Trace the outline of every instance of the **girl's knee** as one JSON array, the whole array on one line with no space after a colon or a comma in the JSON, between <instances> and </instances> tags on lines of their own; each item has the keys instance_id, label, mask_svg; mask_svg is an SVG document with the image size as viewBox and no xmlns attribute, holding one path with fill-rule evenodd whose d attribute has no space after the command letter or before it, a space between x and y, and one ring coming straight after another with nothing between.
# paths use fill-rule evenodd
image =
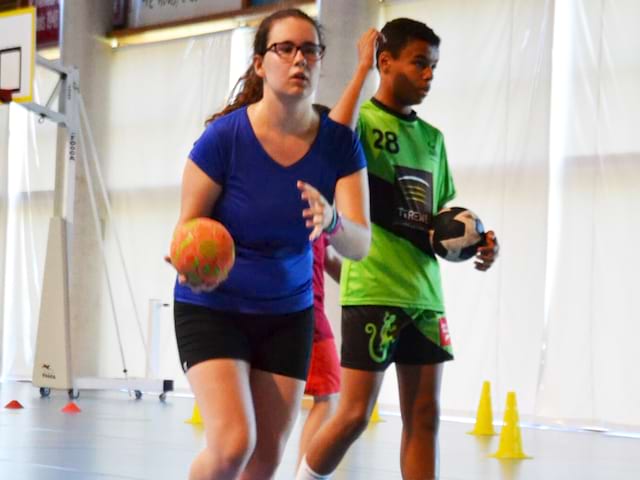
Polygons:
<instances>
[{"instance_id":1,"label":"girl's knee","mask_svg":"<svg viewBox=\"0 0 640 480\"><path fill-rule=\"evenodd\" d=\"M217 435L208 431L207 447L202 453L207 459L205 464L210 466L210 475L206 478L232 478L239 473L247 463L253 452L255 447L255 435L249 428L235 428L228 429Z\"/></svg>"},{"instance_id":2,"label":"girl's knee","mask_svg":"<svg viewBox=\"0 0 640 480\"><path fill-rule=\"evenodd\" d=\"M255 479L267 479L272 478L276 471L284 452L285 442L283 441L278 444L266 446L257 445L248 465L247 465L245 473L248 478Z\"/></svg>"}]
</instances>

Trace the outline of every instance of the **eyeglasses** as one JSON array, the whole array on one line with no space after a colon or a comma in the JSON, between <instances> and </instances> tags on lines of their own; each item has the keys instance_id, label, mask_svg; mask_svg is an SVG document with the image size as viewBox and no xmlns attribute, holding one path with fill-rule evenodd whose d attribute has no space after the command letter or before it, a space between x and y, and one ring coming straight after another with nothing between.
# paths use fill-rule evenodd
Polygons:
<instances>
[{"instance_id":1,"label":"eyeglasses","mask_svg":"<svg viewBox=\"0 0 640 480\"><path fill-rule=\"evenodd\" d=\"M308 42L304 43L301 45L296 45L292 42L287 41L283 42L276 42L267 47L266 51L272 51L278 55L281 58L286 61L292 62L296 56L298 51L299 50L307 61L308 62L314 62L320 60L324 55L326 49L325 45Z\"/></svg>"}]
</instances>

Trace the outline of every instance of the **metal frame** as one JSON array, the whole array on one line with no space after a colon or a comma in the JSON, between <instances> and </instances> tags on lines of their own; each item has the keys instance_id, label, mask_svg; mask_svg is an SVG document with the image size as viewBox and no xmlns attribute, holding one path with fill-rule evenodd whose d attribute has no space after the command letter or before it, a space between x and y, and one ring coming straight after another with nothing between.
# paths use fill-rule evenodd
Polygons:
<instances>
[{"instance_id":1,"label":"metal frame","mask_svg":"<svg viewBox=\"0 0 640 480\"><path fill-rule=\"evenodd\" d=\"M58 149L56 161L56 178L54 196L54 213L50 220L41 299L32 381L42 396L48 396L53 388L66 390L71 398L77 398L81 389L106 389L127 390L130 396L134 393L136 398L140 398L143 391L159 393L161 401L166 397L166 393L173 390L173 380L148 378L129 378L123 361L124 379L93 378L74 378L71 362L69 277L71 257L69 253L73 234L73 216L76 164L79 141L82 137L80 109L82 105L78 69L74 67L65 67L61 63L36 56L36 63L59 74L60 81L45 106L31 102L21 104L27 109L58 124ZM58 112L49 107L59 87L59 105ZM88 182L92 183L88 163L83 157ZM85 122L88 141L93 142L89 125ZM95 197L91 189L91 202L95 203ZM103 257L107 278L106 261ZM100 236L101 248L103 240Z\"/></svg>"}]
</instances>

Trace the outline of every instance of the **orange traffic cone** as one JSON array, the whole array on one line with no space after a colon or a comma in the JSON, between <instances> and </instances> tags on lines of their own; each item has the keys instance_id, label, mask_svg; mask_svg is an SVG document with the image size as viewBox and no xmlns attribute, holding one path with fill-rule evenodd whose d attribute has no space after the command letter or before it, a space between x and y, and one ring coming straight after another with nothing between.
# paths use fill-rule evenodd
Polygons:
<instances>
[{"instance_id":1,"label":"orange traffic cone","mask_svg":"<svg viewBox=\"0 0 640 480\"><path fill-rule=\"evenodd\" d=\"M203 423L201 415L198 408L197 403L194 403L193 411L192 416L190 419L185 420L185 423L187 423L195 425L202 425Z\"/></svg>"},{"instance_id":2,"label":"orange traffic cone","mask_svg":"<svg viewBox=\"0 0 640 480\"><path fill-rule=\"evenodd\" d=\"M81 409L73 402L70 402L60 410L64 413L76 414L81 412Z\"/></svg>"},{"instance_id":3,"label":"orange traffic cone","mask_svg":"<svg viewBox=\"0 0 640 480\"><path fill-rule=\"evenodd\" d=\"M519 423L519 417L517 409L516 396L515 392L508 392L507 397L506 407L504 415L504 424L500 433L499 446L497 452L489 456L500 459L526 459L531 458L524 453L522 449L521 435Z\"/></svg>"},{"instance_id":4,"label":"orange traffic cone","mask_svg":"<svg viewBox=\"0 0 640 480\"><path fill-rule=\"evenodd\" d=\"M4 408L9 409L22 409L24 408L20 402L16 400L13 400L6 404Z\"/></svg>"},{"instance_id":5,"label":"orange traffic cone","mask_svg":"<svg viewBox=\"0 0 640 480\"><path fill-rule=\"evenodd\" d=\"M495 435L496 433L493 426L493 419L491 399L490 388L490 381L484 381L482 387L481 395L477 411L476 423L472 431L467 432L468 434L475 435Z\"/></svg>"}]
</instances>

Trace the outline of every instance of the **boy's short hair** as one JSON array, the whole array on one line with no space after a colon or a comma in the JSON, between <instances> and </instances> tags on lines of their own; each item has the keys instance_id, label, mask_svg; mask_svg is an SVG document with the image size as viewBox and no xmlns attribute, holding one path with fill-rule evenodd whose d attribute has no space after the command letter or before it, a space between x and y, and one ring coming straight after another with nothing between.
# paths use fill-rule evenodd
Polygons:
<instances>
[{"instance_id":1,"label":"boy's short hair","mask_svg":"<svg viewBox=\"0 0 640 480\"><path fill-rule=\"evenodd\" d=\"M404 47L412 40L421 40L426 42L433 47L439 47L440 43L440 39L431 28L424 23L407 18L397 18L386 23L381 30L381 34L376 51L376 65L380 55L384 51L390 52L393 58L397 58Z\"/></svg>"}]
</instances>

